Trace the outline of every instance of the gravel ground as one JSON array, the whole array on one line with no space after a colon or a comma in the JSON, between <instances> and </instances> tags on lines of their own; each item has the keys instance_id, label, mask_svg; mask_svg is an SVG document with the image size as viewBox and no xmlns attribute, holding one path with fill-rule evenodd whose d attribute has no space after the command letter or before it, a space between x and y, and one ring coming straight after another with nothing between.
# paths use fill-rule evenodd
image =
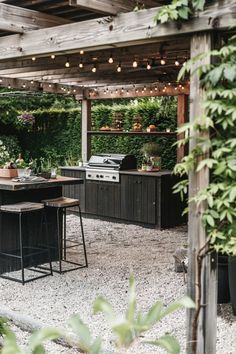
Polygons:
<instances>
[{"instance_id":1,"label":"gravel ground","mask_svg":"<svg viewBox=\"0 0 236 354\"><path fill-rule=\"evenodd\" d=\"M154 302L161 299L167 304L180 297L185 293L186 289L182 273L175 273L173 255L177 247L186 244L186 227L181 227L160 231L139 226L114 223L85 218L84 223L87 247L89 267L60 275L56 273L52 276L29 283L24 286L2 279L0 281L0 295L1 303L12 310L26 315L47 325L66 327L67 321L72 314L78 313L91 330L94 336L100 335L103 339L103 345L104 353L114 353L111 341L111 334L103 315L92 315L92 306L95 299L98 295L103 295L111 302L117 313L124 313L126 309L129 273L133 272L135 277L138 309L145 313ZM230 305L219 305L218 313L217 354L236 354L235 344L236 330L236 318L232 314ZM181 353L184 353L185 335L185 311L181 310L166 318L146 334L146 338L154 339L167 332L175 335L181 343ZM129 350L129 354L141 354L164 353L161 349L158 349L138 343ZM77 352L72 349L64 348L51 342L47 347L47 353L57 354L61 353L72 354ZM78 226L78 218L70 214L68 218L68 232L75 233ZM13 326L19 341L23 346L27 342L28 334Z\"/></svg>"}]
</instances>

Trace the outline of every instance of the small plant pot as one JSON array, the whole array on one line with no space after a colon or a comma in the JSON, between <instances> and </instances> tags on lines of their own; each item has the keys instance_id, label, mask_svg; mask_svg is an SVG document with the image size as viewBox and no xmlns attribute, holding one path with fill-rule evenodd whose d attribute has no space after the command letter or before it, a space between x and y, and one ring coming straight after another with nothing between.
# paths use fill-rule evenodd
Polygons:
<instances>
[{"instance_id":1,"label":"small plant pot","mask_svg":"<svg viewBox=\"0 0 236 354\"><path fill-rule=\"evenodd\" d=\"M225 303L229 303L230 301L229 281L228 274L228 256L226 255L218 255L218 294L217 303L220 304Z\"/></svg>"},{"instance_id":2,"label":"small plant pot","mask_svg":"<svg viewBox=\"0 0 236 354\"><path fill-rule=\"evenodd\" d=\"M17 169L6 169L0 168L0 177L3 178L13 178L17 177Z\"/></svg>"},{"instance_id":3,"label":"small plant pot","mask_svg":"<svg viewBox=\"0 0 236 354\"><path fill-rule=\"evenodd\" d=\"M50 179L51 177L51 172L42 172L37 175L39 176L46 179Z\"/></svg>"}]
</instances>

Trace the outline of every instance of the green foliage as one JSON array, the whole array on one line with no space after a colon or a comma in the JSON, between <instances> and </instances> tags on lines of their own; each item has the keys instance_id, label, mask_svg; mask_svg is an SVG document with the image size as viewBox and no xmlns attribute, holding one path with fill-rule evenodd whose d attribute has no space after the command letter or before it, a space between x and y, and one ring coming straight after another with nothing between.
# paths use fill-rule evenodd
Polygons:
<instances>
[{"instance_id":1,"label":"green foliage","mask_svg":"<svg viewBox=\"0 0 236 354\"><path fill-rule=\"evenodd\" d=\"M109 302L102 297L98 297L95 301L93 308L95 314L99 312L103 312L111 325L112 330L116 337L116 347L120 352L131 347L135 340L140 339L144 333L154 326L158 322L168 315L183 307L190 308L196 307L191 298L185 297L165 307L161 301L157 301L150 309L147 314L136 313L136 301L135 282L132 274L129 281L129 290L128 305L126 314L117 316ZM93 340L89 329L86 324L82 321L79 315L73 315L69 321L69 324L75 334L76 338L72 340L71 335L64 330L55 328L45 328L35 331L31 336L26 351L18 346L15 334L9 328L2 320L0 330L3 337L3 345L2 354L45 354L44 342L49 340L62 339L66 340L68 343L72 343L74 348L77 348L79 353L90 354L98 354L102 352L102 342L100 336ZM154 341L148 340L142 343L161 347L171 354L180 354L180 345L173 336L165 335Z\"/></svg>"},{"instance_id":2,"label":"green foliage","mask_svg":"<svg viewBox=\"0 0 236 354\"><path fill-rule=\"evenodd\" d=\"M111 326L113 332L116 338L115 343L119 351L122 348L130 348L132 344L154 325L166 316L182 307L194 308L195 306L191 299L187 297L185 297L178 301L173 303L166 308L161 301L157 301L150 309L147 314L136 313L136 299L135 284L133 276L131 275L129 283L129 290L128 307L125 315L116 316L116 315L112 307L108 301L102 297L98 297L94 305L94 313L100 312L104 313ZM145 343L163 347L168 353L176 354L180 353L180 348L178 343L174 337L170 336L164 336L155 341L145 341Z\"/></svg>"},{"instance_id":3,"label":"green foliage","mask_svg":"<svg viewBox=\"0 0 236 354\"><path fill-rule=\"evenodd\" d=\"M133 118L136 114L142 116L142 124L144 128L148 127L150 124L154 124L159 131L165 131L166 128L170 128L172 131L176 131L176 125L177 105L176 98L172 97L160 97L162 98L136 100L131 104L117 104L112 106L102 105L95 106L92 112L92 122L93 130L98 130L105 125L112 125L112 112L122 112L124 115L124 130L132 130ZM126 153L134 154L138 159L138 164L141 166L143 155L142 157L141 148L146 143L155 142L159 144L160 148L160 155L162 158L162 169L173 169L176 159L176 149L173 145L175 141L175 138L158 137L150 137L130 136L126 137L110 136L92 136L92 154L100 152L106 153L109 152L128 154Z\"/></svg>"},{"instance_id":4,"label":"green foliage","mask_svg":"<svg viewBox=\"0 0 236 354\"><path fill-rule=\"evenodd\" d=\"M205 107L205 116L197 117L192 124L187 124L181 128L181 132L185 132L185 138L181 143L183 144L189 142L192 138L192 131L197 132L196 146L190 152L181 162L175 166L175 172L181 175L194 171L197 173L204 169L208 168L210 171L211 180L209 185L191 198L189 202L196 203L197 207L201 208L202 203L207 206L203 216L203 220L209 239L210 244L217 252L226 253L230 255L236 255L236 137L236 42L236 36L233 36L226 45L219 50L209 53L216 58L215 64L202 67L199 63L198 72L200 76L202 86L205 90L204 109ZM183 193L187 190L187 181L179 183L176 187L176 191ZM192 66L190 61L182 71L181 75ZM208 132L209 128L211 133L209 138ZM204 53L201 58L209 54Z\"/></svg>"},{"instance_id":5,"label":"green foliage","mask_svg":"<svg viewBox=\"0 0 236 354\"><path fill-rule=\"evenodd\" d=\"M202 11L204 8L206 0L172 0L172 4L166 5L162 7L161 8L157 14L154 19L156 23L166 23L170 21L180 21L187 20L194 16L194 14L198 11Z\"/></svg>"},{"instance_id":6,"label":"green foliage","mask_svg":"<svg viewBox=\"0 0 236 354\"><path fill-rule=\"evenodd\" d=\"M17 157L20 151L24 160L28 162L32 159L37 159L42 158L46 160L50 160L56 165L77 164L81 154L81 109L78 103L68 98L61 98L44 96L41 98L28 97L27 104L24 100L17 98L10 98L1 100L0 106L5 113L0 119L0 129L8 136L16 135L15 143L12 156ZM152 123L157 126L159 131L163 131L167 128L171 128L173 132L176 128L176 98L170 97L162 97L164 98L146 99L141 99L132 101L122 100L117 105L117 100L111 106L111 101L106 100L106 104L93 103L92 116L92 128L97 131L104 125L111 125L112 119L112 113L115 111L124 113L124 130L132 130L133 116L138 113L142 118L144 128ZM176 160L176 148L172 146L176 138L154 137L143 137L131 136L127 137L107 136L92 136L92 153L102 152L129 153L135 154L138 159L139 164L141 167L142 157L140 150L144 143L151 142L158 142L161 147L162 167L168 169L172 169ZM35 123L31 126L20 126L17 122L17 115L27 111L35 116ZM7 116L6 112L10 112Z\"/></svg>"}]
</instances>

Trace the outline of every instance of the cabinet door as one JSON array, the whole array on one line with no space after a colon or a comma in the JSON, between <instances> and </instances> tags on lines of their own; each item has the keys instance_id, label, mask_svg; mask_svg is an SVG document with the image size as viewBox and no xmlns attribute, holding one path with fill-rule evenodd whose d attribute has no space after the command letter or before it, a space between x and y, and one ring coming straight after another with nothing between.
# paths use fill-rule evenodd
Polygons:
<instances>
[{"instance_id":1,"label":"cabinet door","mask_svg":"<svg viewBox=\"0 0 236 354\"><path fill-rule=\"evenodd\" d=\"M101 215L111 217L120 218L120 184L118 183L107 183L103 182L105 183L100 183L98 190L98 214Z\"/></svg>"},{"instance_id":2,"label":"cabinet door","mask_svg":"<svg viewBox=\"0 0 236 354\"><path fill-rule=\"evenodd\" d=\"M120 184L116 183L111 183L91 181L86 181L86 212L89 213L103 216L119 218L120 216Z\"/></svg>"},{"instance_id":3,"label":"cabinet door","mask_svg":"<svg viewBox=\"0 0 236 354\"><path fill-rule=\"evenodd\" d=\"M64 186L63 189L63 195L67 197L72 198L78 199L80 200L80 204L81 210L83 213L85 211L85 171L71 170L64 170L64 169L61 171L61 175L64 176L76 178L82 178L84 181L84 183L82 184L72 185ZM75 210L77 209L75 208L74 208Z\"/></svg>"},{"instance_id":4,"label":"cabinet door","mask_svg":"<svg viewBox=\"0 0 236 354\"><path fill-rule=\"evenodd\" d=\"M142 176L128 175L121 175L121 218L127 220L140 222L154 224L156 223L156 182L155 178Z\"/></svg>"}]
</instances>

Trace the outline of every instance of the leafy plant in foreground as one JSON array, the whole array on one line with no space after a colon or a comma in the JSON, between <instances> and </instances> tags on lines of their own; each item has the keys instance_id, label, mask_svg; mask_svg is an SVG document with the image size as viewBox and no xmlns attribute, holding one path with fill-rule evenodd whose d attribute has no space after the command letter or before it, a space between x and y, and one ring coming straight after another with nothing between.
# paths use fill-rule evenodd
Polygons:
<instances>
[{"instance_id":1,"label":"leafy plant in foreground","mask_svg":"<svg viewBox=\"0 0 236 354\"><path fill-rule=\"evenodd\" d=\"M201 61L197 69L205 95L204 103L205 115L201 117L196 117L193 123L189 123L180 128L180 132L185 132L185 139L179 141L179 145L188 143L192 138L192 132L195 132L196 145L190 152L180 163L175 166L175 171L177 174L184 175L192 171L196 173L207 167L210 171L210 184L204 189L199 191L189 202L195 202L200 211L202 203L207 204L202 218L206 229L210 246L218 252L225 253L231 255L236 255L236 36L232 36L228 43L219 50L201 55L192 60L196 61L212 54L216 59L215 64L207 65L201 65ZM176 191L182 193L187 191L187 180L180 182L176 187ZM180 77L191 67L192 61L191 59L180 72ZM210 136L208 133L210 129Z\"/></svg>"},{"instance_id":2,"label":"leafy plant in foreground","mask_svg":"<svg viewBox=\"0 0 236 354\"><path fill-rule=\"evenodd\" d=\"M115 337L115 344L118 352L124 352L132 346L136 341L142 337L143 333L152 328L157 322L162 320L166 316L183 307L192 308L196 306L190 298L185 297L173 303L166 308L161 301L157 301L150 309L147 314L136 313L136 301L135 284L133 276L131 274L129 284L129 294L128 307L125 315L117 316L109 302L102 297L98 297L95 301L94 306L94 314L100 312L104 313L110 324ZM102 353L102 342L100 336L93 340L89 329L81 319L79 315L74 315L68 322L76 337L71 338L71 335L64 330L55 328L45 328L35 331L30 337L28 345L26 349L21 348L17 343L16 336L5 323L1 323L1 334L3 337L3 346L1 354L45 354L44 342L50 340L64 340L70 346L77 349L78 353L91 354L98 354ZM146 340L142 342L145 344L162 347L170 354L180 354L180 346L177 340L172 336L167 334L155 340Z\"/></svg>"}]
</instances>

